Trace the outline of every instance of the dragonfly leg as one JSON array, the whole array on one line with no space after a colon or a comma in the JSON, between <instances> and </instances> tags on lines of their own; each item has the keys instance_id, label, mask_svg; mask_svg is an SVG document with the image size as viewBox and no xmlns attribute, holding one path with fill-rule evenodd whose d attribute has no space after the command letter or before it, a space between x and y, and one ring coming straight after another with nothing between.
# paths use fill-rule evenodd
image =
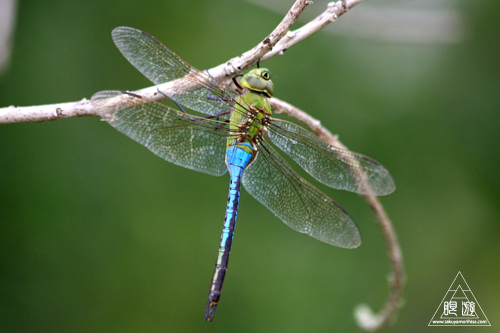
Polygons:
<instances>
[{"instance_id":1,"label":"dragonfly leg","mask_svg":"<svg viewBox=\"0 0 500 333\"><path fill-rule=\"evenodd\" d=\"M163 92L157 87L157 92L169 99L173 101L177 106L184 114L188 115L188 114L180 104L181 103L178 103L174 97L168 95Z\"/></svg>"},{"instance_id":2,"label":"dragonfly leg","mask_svg":"<svg viewBox=\"0 0 500 333\"><path fill-rule=\"evenodd\" d=\"M206 98L210 100L223 101L231 101L233 100L230 96L224 97L211 94L212 90L213 86L214 87L218 88L214 82L214 79L211 74L210 74L208 69L205 70L207 74L211 79L209 88L207 90Z\"/></svg>"},{"instance_id":3,"label":"dragonfly leg","mask_svg":"<svg viewBox=\"0 0 500 333\"><path fill-rule=\"evenodd\" d=\"M175 98L166 94L157 88L158 93L173 101L181 111L193 120L195 120L195 118L191 118L189 115L182 106ZM216 120L219 120L219 117L223 115L229 114L232 110L226 110L228 111L223 111L218 113L214 115L210 115L201 117L207 119L216 118Z\"/></svg>"},{"instance_id":4,"label":"dragonfly leg","mask_svg":"<svg viewBox=\"0 0 500 333\"><path fill-rule=\"evenodd\" d=\"M158 93L173 101L177 106L189 119L194 120L199 117L193 117L188 114L179 102L173 97L166 94L157 88ZM219 116L227 114L231 112L233 110L227 110L229 111L224 111L216 114L214 115L204 116L200 118L210 119L216 117L216 120L219 120Z\"/></svg>"}]
</instances>

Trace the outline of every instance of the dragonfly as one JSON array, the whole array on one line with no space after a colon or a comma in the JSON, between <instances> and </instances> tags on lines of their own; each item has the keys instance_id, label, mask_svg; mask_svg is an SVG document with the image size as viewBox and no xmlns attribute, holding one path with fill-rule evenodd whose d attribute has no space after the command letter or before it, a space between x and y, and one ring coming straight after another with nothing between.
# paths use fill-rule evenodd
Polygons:
<instances>
[{"instance_id":1,"label":"dragonfly","mask_svg":"<svg viewBox=\"0 0 500 333\"><path fill-rule=\"evenodd\" d=\"M233 76L233 85L215 80L208 71L201 71L191 66L151 35L137 29L128 27L116 27L112 33L113 41L126 59L146 77L156 85L183 78L184 83L174 87L173 92L165 96L174 101L178 108L172 108L164 104L130 92L118 91L104 91L96 93L92 98L93 105L103 119L116 129L146 147L152 152L167 161L186 168L214 176L221 176L229 171L230 183L222 234L205 312L205 320L212 322L219 301L226 272L237 218L241 185L256 199L283 222L294 230L335 246L353 249L361 244L360 232L350 215L335 201L300 176L278 152L277 147L316 180L329 187L364 194L387 195L395 190L394 182L388 171L376 161L365 156L329 145L307 130L291 122L274 118L268 99L274 95L274 87L269 69L263 68L252 69L246 74ZM112 102L119 99L120 103Z\"/></svg>"}]
</instances>

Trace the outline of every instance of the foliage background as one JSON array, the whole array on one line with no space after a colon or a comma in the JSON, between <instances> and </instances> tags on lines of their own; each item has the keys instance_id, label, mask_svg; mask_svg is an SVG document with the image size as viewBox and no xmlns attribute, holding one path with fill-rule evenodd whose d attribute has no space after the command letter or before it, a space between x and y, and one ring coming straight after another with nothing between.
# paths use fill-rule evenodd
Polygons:
<instances>
[{"instance_id":1,"label":"foliage background","mask_svg":"<svg viewBox=\"0 0 500 333\"><path fill-rule=\"evenodd\" d=\"M363 246L354 250L337 249L295 232L285 226L247 193L242 194L237 232L222 300L212 325L202 320L224 215L228 178L209 177L166 163L96 118L80 118L41 123L2 125L0 129L0 325L1 331L53 331L284 332L357 331L352 314L354 306L365 302L378 311L386 300L389 266L382 237L367 206L357 195L323 188L354 216L363 235ZM457 2L467 33L463 42L450 44L392 43L371 39L319 33L265 64L275 74L276 96L306 110L339 136L346 145L383 163L392 173L399 189L382 200L398 232L405 259L407 276L404 305L395 324L387 332L424 331L457 272L461 271L494 328L500 315L499 290L499 138L499 3L495 1ZM84 2L29 0L20 2L11 67L0 76L0 105L37 105L79 100L103 89L133 90L151 85L116 51L109 34L118 25L132 26L151 33L192 64L201 69L214 66L260 42L284 16L246 2L214 1L91 0ZM310 11L323 11L324 5L317 1ZM354 19L347 13L336 25Z\"/></svg>"}]
</instances>

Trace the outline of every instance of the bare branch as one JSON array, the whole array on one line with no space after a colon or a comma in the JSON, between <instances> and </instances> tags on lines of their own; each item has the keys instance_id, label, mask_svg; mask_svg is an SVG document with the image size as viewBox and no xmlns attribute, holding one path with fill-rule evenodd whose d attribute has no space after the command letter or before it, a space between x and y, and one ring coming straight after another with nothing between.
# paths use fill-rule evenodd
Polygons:
<instances>
[{"instance_id":1,"label":"bare branch","mask_svg":"<svg viewBox=\"0 0 500 333\"><path fill-rule=\"evenodd\" d=\"M226 80L233 75L250 67L260 59L266 60L277 55L282 55L284 51L308 37L332 22L363 0L347 0L329 3L327 9L317 17L300 28L293 31L289 30L303 11L311 2L307 0L297 0L276 29L257 45L245 53L209 70L211 76L216 80ZM375 316L367 306L361 306L356 309L356 316L359 324L364 330L374 331L387 324L393 317L400 305L404 281L404 273L402 253L395 233L391 223L379 200L374 195L365 195L365 199L375 215L385 239L392 268L391 290L389 298L383 310ZM84 99L80 101L38 106L0 108L0 123L38 122L72 117L89 116L99 116L90 101ZM334 146L346 149L336 136L323 127L320 122L304 112L291 105L273 97L270 101L273 110L284 113L304 123L323 140ZM155 100L160 100L166 97L157 91L161 91L166 95L174 95L176 87L187 85L184 78L136 91L133 93Z\"/></svg>"},{"instance_id":2,"label":"bare branch","mask_svg":"<svg viewBox=\"0 0 500 333\"><path fill-rule=\"evenodd\" d=\"M377 220L386 243L389 258L391 262L392 270L392 274L390 284L390 294L385 306L378 314L374 314L367 305L361 305L356 308L355 315L359 326L368 331L375 331L388 324L398 310L400 306L405 277L402 253L398 242L397 237L391 222L381 203L375 195L363 195L364 198L372 210ZM272 110L276 112L285 114L296 119L306 125L324 141L337 148L348 149L334 135L322 126L320 122L303 111L287 103L276 98L271 98L270 102Z\"/></svg>"},{"instance_id":3,"label":"bare branch","mask_svg":"<svg viewBox=\"0 0 500 333\"><path fill-rule=\"evenodd\" d=\"M348 0L329 3L326 11L313 20L302 27L292 32L288 30L295 23L299 16L311 2L306 0L297 0L277 27L259 44L245 53L209 70L211 76L216 80L225 80L238 73L250 67L260 59L268 59L276 55L283 54L284 50L289 48L312 34L328 24L333 22L341 15L360 2L362 0ZM14 107L0 108L0 123L35 122L83 116L97 116L89 101L84 100L77 102L72 102L30 107ZM158 93L159 88L165 95L173 95L176 86L186 86L182 78L177 80L139 90L133 92L145 97L156 100L165 99L164 95Z\"/></svg>"},{"instance_id":4,"label":"bare branch","mask_svg":"<svg viewBox=\"0 0 500 333\"><path fill-rule=\"evenodd\" d=\"M90 116L97 116L97 114L93 108L89 100L83 99L82 101L37 106L21 107L16 107L12 106L0 109L0 124L30 122L38 122L75 117Z\"/></svg>"},{"instance_id":5,"label":"bare branch","mask_svg":"<svg viewBox=\"0 0 500 333\"><path fill-rule=\"evenodd\" d=\"M278 26L259 44L250 50L244 53L239 57L234 58L223 64L216 67L210 71L211 75L216 75L217 77L219 73L223 73L227 76L231 76L244 70L252 66L267 53L272 50L275 45L282 39L299 17L305 8L313 2L306 0L297 0Z\"/></svg>"},{"instance_id":6,"label":"bare branch","mask_svg":"<svg viewBox=\"0 0 500 333\"><path fill-rule=\"evenodd\" d=\"M363 0L349 0L345 1L341 1L329 3L326 10L321 14L297 30L290 31L277 43L275 47L262 58L262 60L266 60L277 55L282 55L284 51L318 31L325 27L327 25L335 22L337 18L344 14L353 7L361 2Z\"/></svg>"},{"instance_id":7,"label":"bare branch","mask_svg":"<svg viewBox=\"0 0 500 333\"><path fill-rule=\"evenodd\" d=\"M378 314L374 314L368 305L359 305L355 310L355 316L359 326L368 331L375 331L388 324L392 320L402 304L402 293L404 285L405 277L402 253L398 242L396 233L388 216L379 200L373 196L364 196L365 199L377 218L381 230L385 239L389 258L391 262L392 272L390 279L390 294L383 309Z\"/></svg>"}]
</instances>

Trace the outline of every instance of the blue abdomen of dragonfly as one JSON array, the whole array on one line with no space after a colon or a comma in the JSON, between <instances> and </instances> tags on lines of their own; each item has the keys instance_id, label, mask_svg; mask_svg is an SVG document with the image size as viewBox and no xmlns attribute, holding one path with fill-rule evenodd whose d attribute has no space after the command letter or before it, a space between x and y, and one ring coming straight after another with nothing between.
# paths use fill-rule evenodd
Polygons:
<instances>
[{"instance_id":1,"label":"blue abdomen of dragonfly","mask_svg":"<svg viewBox=\"0 0 500 333\"><path fill-rule=\"evenodd\" d=\"M228 147L226 155L227 160L226 161L230 177L230 182L229 191L224 228L222 239L224 242L228 237L227 228L229 228L229 222L233 219L236 221L239 202L240 188L240 181L243 170L247 165L253 155L252 145L248 143L238 143Z\"/></svg>"},{"instance_id":2,"label":"blue abdomen of dragonfly","mask_svg":"<svg viewBox=\"0 0 500 333\"><path fill-rule=\"evenodd\" d=\"M230 252L235 228L238 210L241 182L240 180L243 170L251 159L253 155L252 144L245 142L243 143L237 143L233 144L227 148L226 159L227 166L230 174L230 183L223 229L221 237L217 259L210 289L205 315L206 320L211 321L219 301L223 282L227 269L229 256Z\"/></svg>"}]
</instances>

